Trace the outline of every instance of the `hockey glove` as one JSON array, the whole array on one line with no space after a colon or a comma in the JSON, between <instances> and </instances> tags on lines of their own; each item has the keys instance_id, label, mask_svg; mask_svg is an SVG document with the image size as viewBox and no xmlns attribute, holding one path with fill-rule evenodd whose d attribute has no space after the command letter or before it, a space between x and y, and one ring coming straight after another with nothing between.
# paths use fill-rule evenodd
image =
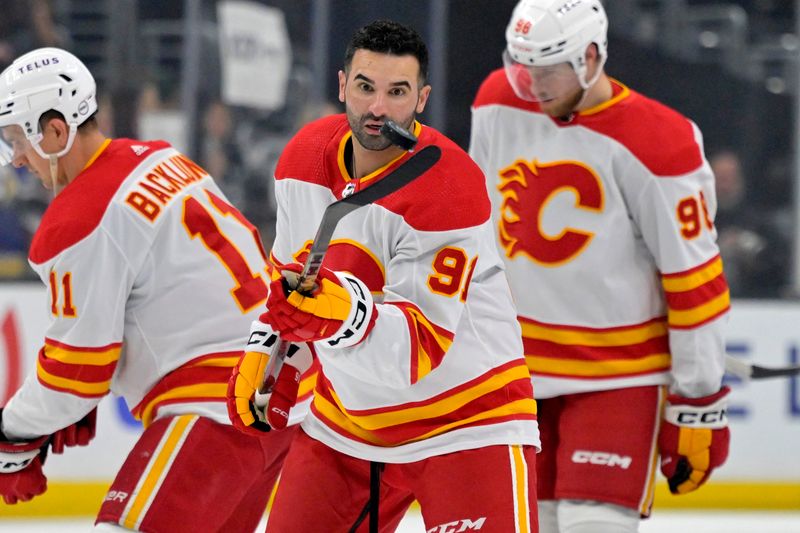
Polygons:
<instances>
[{"instance_id":1,"label":"hockey glove","mask_svg":"<svg viewBox=\"0 0 800 533\"><path fill-rule=\"evenodd\" d=\"M46 491L47 481L42 471L42 466L46 457L47 447L49 436L44 436L28 441L21 441L15 442L9 441L0 431L0 492L6 504L15 504L20 501L28 501ZM0 409L0 421L2 418L2 409Z\"/></svg>"},{"instance_id":2,"label":"hockey glove","mask_svg":"<svg viewBox=\"0 0 800 533\"><path fill-rule=\"evenodd\" d=\"M260 435L273 429L283 429L287 426L290 408L295 405L301 376L313 363L313 355L308 346L304 344L291 346L271 393L257 396L257 390L261 386L270 355L276 344L278 338L270 326L259 321L254 321L251 326L250 336L244 353L235 367L229 380L227 392L227 404L229 417L234 427L245 433L252 435Z\"/></svg>"},{"instance_id":3,"label":"hockey glove","mask_svg":"<svg viewBox=\"0 0 800 533\"><path fill-rule=\"evenodd\" d=\"M272 282L267 303L267 311L259 318L264 322L269 323L286 341L299 342L323 341L328 347L341 348L355 345L365 337L374 325L378 314L370 292L363 282L348 273L332 271L322 267L317 278L317 285L308 295L296 291L298 275L303 268L298 263L283 266L282 278Z\"/></svg>"},{"instance_id":4,"label":"hockey glove","mask_svg":"<svg viewBox=\"0 0 800 533\"><path fill-rule=\"evenodd\" d=\"M722 465L728 456L730 434L727 425L727 396L731 390L726 385L715 394L699 398L686 398L673 394L669 395L659 436L659 443L661 458L661 471L668 480L670 491L674 494L682 494L696 490L708 479L713 469Z\"/></svg>"},{"instance_id":5,"label":"hockey glove","mask_svg":"<svg viewBox=\"0 0 800 533\"><path fill-rule=\"evenodd\" d=\"M50 442L51 449L54 454L59 454L63 453L65 447L82 446L86 446L95 437L97 408L95 407L90 413L77 422L65 428L58 431L53 434Z\"/></svg>"}]
</instances>

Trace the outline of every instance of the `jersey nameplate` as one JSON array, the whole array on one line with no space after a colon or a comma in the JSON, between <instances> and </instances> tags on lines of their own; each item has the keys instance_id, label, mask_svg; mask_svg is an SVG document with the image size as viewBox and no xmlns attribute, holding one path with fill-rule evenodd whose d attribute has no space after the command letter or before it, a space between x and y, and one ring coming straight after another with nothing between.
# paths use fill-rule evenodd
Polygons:
<instances>
[{"instance_id":1,"label":"jersey nameplate","mask_svg":"<svg viewBox=\"0 0 800 533\"><path fill-rule=\"evenodd\" d=\"M152 223L158 218L164 208L184 189L190 185L201 180L208 175L201 167L183 155L177 154L158 164L133 186L134 190L127 195L125 203L137 213Z\"/></svg>"}]
</instances>

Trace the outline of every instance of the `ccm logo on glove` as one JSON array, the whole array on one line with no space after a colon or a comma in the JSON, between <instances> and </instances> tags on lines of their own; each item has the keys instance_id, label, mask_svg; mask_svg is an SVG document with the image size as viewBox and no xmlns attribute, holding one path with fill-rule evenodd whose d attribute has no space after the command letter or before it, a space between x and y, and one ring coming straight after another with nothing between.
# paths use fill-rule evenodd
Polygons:
<instances>
[{"instance_id":1,"label":"ccm logo on glove","mask_svg":"<svg viewBox=\"0 0 800 533\"><path fill-rule=\"evenodd\" d=\"M721 401L716 404L708 407L684 405L668 405L665 414L665 420L671 423L679 426L700 427L712 429L719 429L727 426L727 410L726 405L720 405Z\"/></svg>"},{"instance_id":2,"label":"ccm logo on glove","mask_svg":"<svg viewBox=\"0 0 800 533\"><path fill-rule=\"evenodd\" d=\"M345 323L347 328L335 337L327 340L326 343L331 347L336 347L341 342L351 338L362 329L368 317L368 311L372 310L367 306L368 302L365 286L358 280L352 277L342 276L342 280L349 284L351 289L350 294L356 297L353 306L352 318ZM370 295L369 303L373 303Z\"/></svg>"},{"instance_id":3,"label":"ccm logo on glove","mask_svg":"<svg viewBox=\"0 0 800 533\"><path fill-rule=\"evenodd\" d=\"M717 393L699 398L687 398L672 393L668 396L662 425L659 436L662 472L668 480L670 491L675 494L683 494L697 489L707 481L713 470L724 463L728 454L730 434L727 424L727 397L730 391L729 387L723 387Z\"/></svg>"}]
</instances>

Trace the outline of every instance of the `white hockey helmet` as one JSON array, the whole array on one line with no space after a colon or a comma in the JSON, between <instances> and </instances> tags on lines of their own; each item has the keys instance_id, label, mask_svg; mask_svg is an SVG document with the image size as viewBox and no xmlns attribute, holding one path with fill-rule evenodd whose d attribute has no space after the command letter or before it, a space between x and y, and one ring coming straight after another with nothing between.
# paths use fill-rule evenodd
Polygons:
<instances>
[{"instance_id":1,"label":"white hockey helmet","mask_svg":"<svg viewBox=\"0 0 800 533\"><path fill-rule=\"evenodd\" d=\"M52 155L59 157L68 152L72 145L78 127L96 112L97 108L95 80L85 65L71 53L57 48L40 48L27 53L18 58L0 74L0 128L17 125L21 127L26 137L39 155L45 158L52 154L45 154L39 144L42 139L39 122L42 115L49 110L59 111L70 128L67 144L61 152ZM11 161L3 157L4 150L0 150L3 165Z\"/></svg>"},{"instance_id":2,"label":"white hockey helmet","mask_svg":"<svg viewBox=\"0 0 800 533\"><path fill-rule=\"evenodd\" d=\"M598 79L607 56L607 39L608 19L600 0L520 0L514 9L506 33L507 46L504 52L504 61L508 69L509 63L527 67L550 67L565 63L570 64L582 88L587 90ZM590 80L586 80L587 72L585 57L586 48L592 43L596 44L600 58L598 69Z\"/></svg>"}]
</instances>

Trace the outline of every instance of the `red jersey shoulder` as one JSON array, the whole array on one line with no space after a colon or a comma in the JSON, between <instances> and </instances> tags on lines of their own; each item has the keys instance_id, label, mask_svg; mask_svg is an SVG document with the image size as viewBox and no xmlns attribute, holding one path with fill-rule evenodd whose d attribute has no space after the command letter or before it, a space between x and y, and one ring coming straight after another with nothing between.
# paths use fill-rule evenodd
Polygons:
<instances>
[{"instance_id":1,"label":"red jersey shoulder","mask_svg":"<svg viewBox=\"0 0 800 533\"><path fill-rule=\"evenodd\" d=\"M516 95L508 82L504 69L500 68L490 73L480 86L473 103L473 109L477 109L484 106L495 105L502 105L516 108L524 111L539 112L540 110L537 102L530 102L523 100Z\"/></svg>"},{"instance_id":2,"label":"red jersey shoulder","mask_svg":"<svg viewBox=\"0 0 800 533\"><path fill-rule=\"evenodd\" d=\"M580 117L580 124L614 139L622 144L644 165L655 175L661 177L681 176L699 168L703 162L702 149L695 136L695 131L689 119L667 106L629 89L629 94L606 109L598 113Z\"/></svg>"},{"instance_id":3,"label":"red jersey shoulder","mask_svg":"<svg viewBox=\"0 0 800 533\"><path fill-rule=\"evenodd\" d=\"M419 138L417 150L429 145L438 145L442 151L441 159L429 170L417 179L378 203L391 211L402 215L407 223L416 229L424 231L444 231L474 226L484 223L490 216L490 204L484 175L475 162L454 142L432 128L424 126Z\"/></svg>"},{"instance_id":4,"label":"red jersey shoulder","mask_svg":"<svg viewBox=\"0 0 800 533\"><path fill-rule=\"evenodd\" d=\"M328 175L332 169L328 169L328 165L336 165L339 142L349 130L349 125L345 114L338 114L321 118L306 125L291 139L282 152L275 170L275 179L280 180L289 178L322 185L330 186Z\"/></svg>"},{"instance_id":5,"label":"red jersey shoulder","mask_svg":"<svg viewBox=\"0 0 800 533\"><path fill-rule=\"evenodd\" d=\"M45 262L89 235L97 227L106 211L111 200L128 175L147 157L156 151L171 147L168 143L161 141L136 141L128 139L117 139L112 141L90 166L83 171L66 187L56 196L46 211L33 238L29 255L30 260L37 264Z\"/></svg>"}]
</instances>

